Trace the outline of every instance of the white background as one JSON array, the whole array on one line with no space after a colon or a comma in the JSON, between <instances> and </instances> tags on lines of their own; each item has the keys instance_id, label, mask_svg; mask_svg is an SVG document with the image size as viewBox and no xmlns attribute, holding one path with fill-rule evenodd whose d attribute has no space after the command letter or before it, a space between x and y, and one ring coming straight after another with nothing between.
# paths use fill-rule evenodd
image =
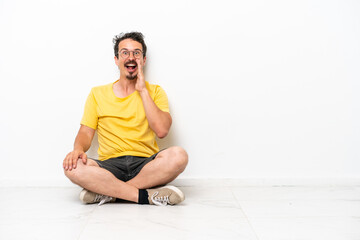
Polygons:
<instances>
[{"instance_id":1,"label":"white background","mask_svg":"<svg viewBox=\"0 0 360 240\"><path fill-rule=\"evenodd\" d=\"M189 166L180 178L228 178L269 180L282 179L284 184L294 179L326 179L360 179L359 149L360 139L360 43L360 1L259 1L165 1L75 1L71 0L43 1L0 0L0 121L1 131L0 144L1 152L0 185L71 185L62 172L62 161L72 147L83 111L84 104L91 87L115 81L120 76L114 63L112 39L117 33L135 30L143 32L148 48L146 79L163 87L168 94L173 120L173 127L167 139L160 142L161 146L180 145L188 151L190 158ZM95 156L96 149L91 149L90 156Z\"/></svg>"}]
</instances>

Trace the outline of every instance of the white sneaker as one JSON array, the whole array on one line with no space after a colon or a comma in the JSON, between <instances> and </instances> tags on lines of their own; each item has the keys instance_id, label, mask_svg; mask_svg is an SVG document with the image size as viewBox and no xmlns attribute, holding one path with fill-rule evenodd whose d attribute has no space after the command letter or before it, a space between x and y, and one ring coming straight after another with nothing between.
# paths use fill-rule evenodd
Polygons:
<instances>
[{"instance_id":1,"label":"white sneaker","mask_svg":"<svg viewBox=\"0 0 360 240\"><path fill-rule=\"evenodd\" d=\"M149 197L149 203L155 205L161 206L165 206L169 204L172 205L178 204L183 201L185 200L185 196L183 192L181 190L174 186L167 186L163 187L154 189L147 189Z\"/></svg>"},{"instance_id":2,"label":"white sneaker","mask_svg":"<svg viewBox=\"0 0 360 240\"><path fill-rule=\"evenodd\" d=\"M80 194L80 200L84 203L88 204L92 203L96 203L99 202L99 206L105 203L110 202L115 202L116 200L117 199L109 196L108 196L95 193L85 189L83 189Z\"/></svg>"}]
</instances>

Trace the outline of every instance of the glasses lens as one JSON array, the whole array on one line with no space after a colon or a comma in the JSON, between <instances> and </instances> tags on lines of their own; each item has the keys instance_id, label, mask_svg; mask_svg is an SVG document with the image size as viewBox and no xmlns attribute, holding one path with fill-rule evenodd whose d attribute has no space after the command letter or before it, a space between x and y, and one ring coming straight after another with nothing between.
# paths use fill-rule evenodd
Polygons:
<instances>
[{"instance_id":1,"label":"glasses lens","mask_svg":"<svg viewBox=\"0 0 360 240\"><path fill-rule=\"evenodd\" d=\"M142 52L138 50L133 52L135 58L140 58L142 54Z\"/></svg>"},{"instance_id":2,"label":"glasses lens","mask_svg":"<svg viewBox=\"0 0 360 240\"><path fill-rule=\"evenodd\" d=\"M120 51L120 56L125 59L129 57L131 52L132 52L134 57L136 58L140 58L142 56L142 52L139 50L133 51L124 50Z\"/></svg>"},{"instance_id":3,"label":"glasses lens","mask_svg":"<svg viewBox=\"0 0 360 240\"><path fill-rule=\"evenodd\" d=\"M128 58L129 56L129 51L123 50L121 51L120 52L120 56L123 58Z\"/></svg>"}]
</instances>

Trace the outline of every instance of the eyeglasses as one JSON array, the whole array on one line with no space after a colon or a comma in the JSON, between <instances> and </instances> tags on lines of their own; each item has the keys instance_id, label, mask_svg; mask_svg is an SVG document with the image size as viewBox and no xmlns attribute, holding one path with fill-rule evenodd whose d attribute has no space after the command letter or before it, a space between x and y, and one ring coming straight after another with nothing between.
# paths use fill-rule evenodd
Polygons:
<instances>
[{"instance_id":1,"label":"eyeglasses","mask_svg":"<svg viewBox=\"0 0 360 240\"><path fill-rule=\"evenodd\" d=\"M130 55L131 52L132 52L134 57L138 59L141 58L142 54L143 56L143 52L140 50L131 51L127 50L124 49L119 52L119 53L122 58L127 59Z\"/></svg>"}]
</instances>

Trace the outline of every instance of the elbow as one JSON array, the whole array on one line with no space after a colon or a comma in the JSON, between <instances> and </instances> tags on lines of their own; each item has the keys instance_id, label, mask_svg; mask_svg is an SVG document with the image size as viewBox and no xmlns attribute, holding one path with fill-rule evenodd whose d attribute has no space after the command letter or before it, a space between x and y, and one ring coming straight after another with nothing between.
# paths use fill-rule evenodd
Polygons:
<instances>
[{"instance_id":1,"label":"elbow","mask_svg":"<svg viewBox=\"0 0 360 240\"><path fill-rule=\"evenodd\" d=\"M168 134L168 130L160 130L162 131L157 131L156 134L157 137L161 139L166 137Z\"/></svg>"},{"instance_id":2,"label":"elbow","mask_svg":"<svg viewBox=\"0 0 360 240\"><path fill-rule=\"evenodd\" d=\"M166 113L169 117L167 121L162 121L162 123L157 123L153 128L155 133L157 137L161 139L166 137L168 135L172 122L172 121L171 117L169 113Z\"/></svg>"}]
</instances>

